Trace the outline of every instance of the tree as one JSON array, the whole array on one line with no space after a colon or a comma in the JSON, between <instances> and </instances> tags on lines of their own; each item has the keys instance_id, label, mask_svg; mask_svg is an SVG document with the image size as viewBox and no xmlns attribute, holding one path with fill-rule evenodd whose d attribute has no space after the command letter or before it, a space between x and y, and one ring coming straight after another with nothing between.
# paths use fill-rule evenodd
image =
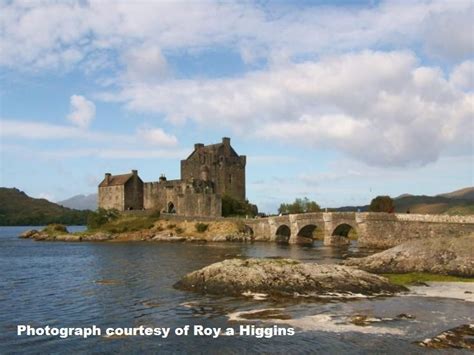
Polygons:
<instances>
[{"instance_id":1,"label":"tree","mask_svg":"<svg viewBox=\"0 0 474 355\"><path fill-rule=\"evenodd\" d=\"M372 212L382 212L391 213L393 212L395 208L393 199L389 196L378 196L373 199L372 200L369 207L369 211Z\"/></svg>"},{"instance_id":2,"label":"tree","mask_svg":"<svg viewBox=\"0 0 474 355\"><path fill-rule=\"evenodd\" d=\"M99 209L95 212L90 212L90 213L87 220L87 225L88 229L93 229L98 228L103 225L109 222L110 221L115 220L119 217L120 213L118 210L114 209L109 209L109 210L101 208L97 208Z\"/></svg>"},{"instance_id":3,"label":"tree","mask_svg":"<svg viewBox=\"0 0 474 355\"><path fill-rule=\"evenodd\" d=\"M318 212L321 210L319 205L315 201L311 201L306 197L302 199L297 197L294 202L289 204L283 203L279 206L278 212L282 214L293 214L313 212Z\"/></svg>"},{"instance_id":4,"label":"tree","mask_svg":"<svg viewBox=\"0 0 474 355\"><path fill-rule=\"evenodd\" d=\"M249 201L247 200L243 202L233 198L231 196L225 195L222 198L222 216L226 217L233 216L249 216L254 217L258 212L257 206L249 203Z\"/></svg>"}]
</instances>

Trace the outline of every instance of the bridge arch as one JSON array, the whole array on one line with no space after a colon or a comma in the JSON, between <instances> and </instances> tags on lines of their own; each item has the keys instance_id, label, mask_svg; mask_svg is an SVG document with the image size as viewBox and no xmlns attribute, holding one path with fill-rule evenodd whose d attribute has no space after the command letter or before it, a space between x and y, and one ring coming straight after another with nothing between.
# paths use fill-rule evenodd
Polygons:
<instances>
[{"instance_id":1,"label":"bridge arch","mask_svg":"<svg viewBox=\"0 0 474 355\"><path fill-rule=\"evenodd\" d=\"M316 235L315 234L318 227L314 224L307 224L298 231L297 236L296 242L299 244L312 244L315 239L316 239Z\"/></svg>"},{"instance_id":2,"label":"bridge arch","mask_svg":"<svg viewBox=\"0 0 474 355\"><path fill-rule=\"evenodd\" d=\"M351 225L347 223L341 223L334 229L331 235L333 236L337 236L348 237L353 235L357 233L357 230Z\"/></svg>"},{"instance_id":3,"label":"bridge arch","mask_svg":"<svg viewBox=\"0 0 474 355\"><path fill-rule=\"evenodd\" d=\"M176 211L174 203L170 201L167 206L167 213L176 213Z\"/></svg>"},{"instance_id":4,"label":"bridge arch","mask_svg":"<svg viewBox=\"0 0 474 355\"><path fill-rule=\"evenodd\" d=\"M281 243L285 244L288 243L291 235L291 230L289 226L284 224L282 225L280 225L276 231L275 236L275 240L277 243Z\"/></svg>"}]
</instances>

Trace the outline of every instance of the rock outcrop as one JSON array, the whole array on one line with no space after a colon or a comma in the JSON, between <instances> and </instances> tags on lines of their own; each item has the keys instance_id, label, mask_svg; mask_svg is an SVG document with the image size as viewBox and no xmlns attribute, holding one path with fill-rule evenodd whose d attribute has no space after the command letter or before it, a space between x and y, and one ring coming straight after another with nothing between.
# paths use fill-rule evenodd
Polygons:
<instances>
[{"instance_id":1,"label":"rock outcrop","mask_svg":"<svg viewBox=\"0 0 474 355\"><path fill-rule=\"evenodd\" d=\"M19 238L29 239L33 239L37 241L60 241L69 242L92 241L106 241L115 239L116 235L110 233L100 232L93 233L89 234L72 234L67 232L67 229L57 228L59 229L53 229L49 226L40 231L34 229L26 231L21 234Z\"/></svg>"},{"instance_id":2,"label":"rock outcrop","mask_svg":"<svg viewBox=\"0 0 474 355\"><path fill-rule=\"evenodd\" d=\"M407 290L403 287L391 284L386 278L349 267L336 265L321 265L313 263L301 263L295 260L287 259L249 259L245 260L237 259L231 259L213 264L184 276L182 280L175 284L175 288L213 294L238 296L248 292L263 293L278 296L292 296L296 295L312 297L342 297L354 295L391 295L397 292Z\"/></svg>"},{"instance_id":3,"label":"rock outcrop","mask_svg":"<svg viewBox=\"0 0 474 355\"><path fill-rule=\"evenodd\" d=\"M432 338L429 338L415 343L423 347L435 349L465 349L474 350L474 324L465 324L448 330L443 332Z\"/></svg>"},{"instance_id":4,"label":"rock outcrop","mask_svg":"<svg viewBox=\"0 0 474 355\"><path fill-rule=\"evenodd\" d=\"M345 261L343 265L354 266L370 272L381 273L399 273L422 272L469 277L474 277L474 234L464 236L445 238L441 237L416 240L404 243L390 249L372 255L367 257L350 259Z\"/></svg>"}]
</instances>

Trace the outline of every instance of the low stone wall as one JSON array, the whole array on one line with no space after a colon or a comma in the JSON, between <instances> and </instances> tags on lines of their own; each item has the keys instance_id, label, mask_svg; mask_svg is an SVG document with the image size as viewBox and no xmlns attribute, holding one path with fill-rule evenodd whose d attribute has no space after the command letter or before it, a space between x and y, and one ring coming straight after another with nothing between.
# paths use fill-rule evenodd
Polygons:
<instances>
[{"instance_id":1,"label":"low stone wall","mask_svg":"<svg viewBox=\"0 0 474 355\"><path fill-rule=\"evenodd\" d=\"M399 214L371 213L364 213L357 217L357 226L359 233L359 245L372 247L385 248L389 248L410 240L435 237L450 237L464 235L474 232L474 216L457 216L435 215Z\"/></svg>"}]
</instances>

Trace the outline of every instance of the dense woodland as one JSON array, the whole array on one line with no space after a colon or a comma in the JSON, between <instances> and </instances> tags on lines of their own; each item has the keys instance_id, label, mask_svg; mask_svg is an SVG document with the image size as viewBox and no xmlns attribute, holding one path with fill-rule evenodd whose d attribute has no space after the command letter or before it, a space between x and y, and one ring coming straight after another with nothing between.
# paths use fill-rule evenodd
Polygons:
<instances>
[{"instance_id":1,"label":"dense woodland","mask_svg":"<svg viewBox=\"0 0 474 355\"><path fill-rule=\"evenodd\" d=\"M45 225L53 223L58 223L68 225L85 225L90 211L81 211L67 208L51 202L45 199L41 199L31 198L23 192L15 188L0 188L0 225L4 226L27 225Z\"/></svg>"}]
</instances>

